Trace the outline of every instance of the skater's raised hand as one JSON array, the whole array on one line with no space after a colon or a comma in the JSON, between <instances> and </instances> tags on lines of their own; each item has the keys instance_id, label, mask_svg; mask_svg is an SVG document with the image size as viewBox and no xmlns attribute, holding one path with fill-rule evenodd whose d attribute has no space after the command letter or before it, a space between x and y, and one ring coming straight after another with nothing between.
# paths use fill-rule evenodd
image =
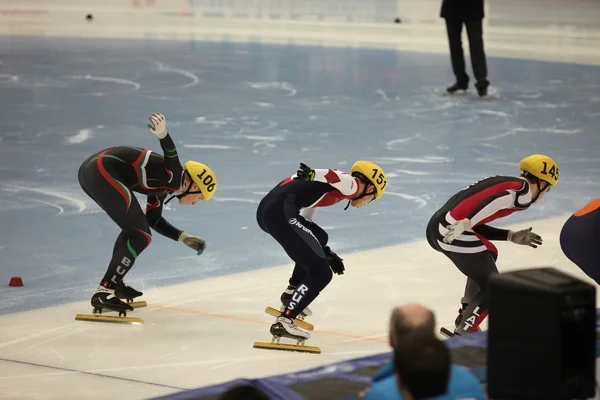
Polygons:
<instances>
[{"instance_id":1,"label":"skater's raised hand","mask_svg":"<svg viewBox=\"0 0 600 400\"><path fill-rule=\"evenodd\" d=\"M532 232L532 226L530 228L513 232L515 231L509 231L507 239L512 242L518 244L523 245L527 245L533 248L537 248L538 245L542 245L542 238L537 234Z\"/></svg>"},{"instance_id":2,"label":"skater's raised hand","mask_svg":"<svg viewBox=\"0 0 600 400\"><path fill-rule=\"evenodd\" d=\"M166 119L163 114L159 113L152 113L149 118L148 118L150 122L147 126L150 131L151 132L159 138L157 139L162 139L167 136Z\"/></svg>"},{"instance_id":3,"label":"skater's raised hand","mask_svg":"<svg viewBox=\"0 0 600 400\"><path fill-rule=\"evenodd\" d=\"M180 235L178 240L187 246L191 248L196 251L198 255L202 254L206 247L206 242L199 237L190 235L184 232L183 231Z\"/></svg>"},{"instance_id":4,"label":"skater's raised hand","mask_svg":"<svg viewBox=\"0 0 600 400\"><path fill-rule=\"evenodd\" d=\"M343 262L342 263L343 259L341 258L327 246L325 246L324 249L327 260L333 272L339 275L341 275L344 273L345 269Z\"/></svg>"},{"instance_id":5,"label":"skater's raised hand","mask_svg":"<svg viewBox=\"0 0 600 400\"><path fill-rule=\"evenodd\" d=\"M465 218L454 223L448 226L448 232L445 234L443 239L444 243L451 243L463 233L471 228L471 221Z\"/></svg>"},{"instance_id":6,"label":"skater's raised hand","mask_svg":"<svg viewBox=\"0 0 600 400\"><path fill-rule=\"evenodd\" d=\"M297 172L297 176L295 179L303 180L309 182L314 180L315 175L315 171L303 163L301 163L299 168Z\"/></svg>"}]
</instances>

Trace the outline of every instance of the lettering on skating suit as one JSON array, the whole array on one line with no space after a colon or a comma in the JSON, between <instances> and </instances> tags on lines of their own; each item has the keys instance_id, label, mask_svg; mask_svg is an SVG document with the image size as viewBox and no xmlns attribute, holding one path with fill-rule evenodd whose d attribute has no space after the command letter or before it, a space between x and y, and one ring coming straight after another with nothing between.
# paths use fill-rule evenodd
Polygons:
<instances>
[{"instance_id":1,"label":"lettering on skating suit","mask_svg":"<svg viewBox=\"0 0 600 400\"><path fill-rule=\"evenodd\" d=\"M290 302L289 303L285 313L288 317L292 310L296 309L295 308L301 300L306 294L308 290L308 289L307 285L301 284L294 293Z\"/></svg>"},{"instance_id":2,"label":"lettering on skating suit","mask_svg":"<svg viewBox=\"0 0 600 400\"><path fill-rule=\"evenodd\" d=\"M116 269L117 274L119 274L122 278L128 270L131 265L131 260L124 256L121 262L122 265L118 265ZM117 275L115 273L111 279L111 280L115 285L119 282L115 279L117 279Z\"/></svg>"},{"instance_id":3,"label":"lettering on skating suit","mask_svg":"<svg viewBox=\"0 0 600 400\"><path fill-rule=\"evenodd\" d=\"M466 331L467 331L474 325L478 317L480 317L479 311L480 309L478 305L474 310L471 316L465 320L464 327L462 328Z\"/></svg>"},{"instance_id":4,"label":"lettering on skating suit","mask_svg":"<svg viewBox=\"0 0 600 400\"><path fill-rule=\"evenodd\" d=\"M311 230L306 227L300 222L295 218L290 218L288 221L289 224L294 226L294 225L298 227L309 234L316 240L318 241L318 240Z\"/></svg>"}]
</instances>

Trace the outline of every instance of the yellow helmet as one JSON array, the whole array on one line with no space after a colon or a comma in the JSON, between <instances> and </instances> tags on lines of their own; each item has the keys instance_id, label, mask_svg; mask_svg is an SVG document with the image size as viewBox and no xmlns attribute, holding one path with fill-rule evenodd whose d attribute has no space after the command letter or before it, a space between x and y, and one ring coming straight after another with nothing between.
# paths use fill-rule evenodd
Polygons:
<instances>
[{"instance_id":1,"label":"yellow helmet","mask_svg":"<svg viewBox=\"0 0 600 400\"><path fill-rule=\"evenodd\" d=\"M524 158L520 162L519 167L526 175L529 174L534 176L541 180L548 182L551 186L555 186L557 184L559 177L559 169L556 162L548 156L539 154L534 154Z\"/></svg>"},{"instance_id":2,"label":"yellow helmet","mask_svg":"<svg viewBox=\"0 0 600 400\"><path fill-rule=\"evenodd\" d=\"M376 189L375 198L378 199L382 196L385 191L387 183L387 179L385 173L382 168L375 164L369 161L360 160L355 162L350 171L351 175L354 175L354 173L359 173L363 175L368 181L374 185Z\"/></svg>"},{"instance_id":3,"label":"yellow helmet","mask_svg":"<svg viewBox=\"0 0 600 400\"><path fill-rule=\"evenodd\" d=\"M189 161L184 164L184 170L189 173L190 177L199 188L203 195L203 199L207 201L213 196L217 188L217 181L216 176L210 168L204 164L194 161Z\"/></svg>"}]
</instances>

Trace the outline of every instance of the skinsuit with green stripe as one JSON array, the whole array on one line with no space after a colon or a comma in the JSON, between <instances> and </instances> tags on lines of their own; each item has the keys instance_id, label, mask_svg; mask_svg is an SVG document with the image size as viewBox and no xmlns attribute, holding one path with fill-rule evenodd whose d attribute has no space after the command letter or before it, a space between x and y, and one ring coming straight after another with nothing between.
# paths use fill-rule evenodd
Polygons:
<instances>
[{"instance_id":1,"label":"skinsuit with green stripe","mask_svg":"<svg viewBox=\"0 0 600 400\"><path fill-rule=\"evenodd\" d=\"M122 230L115 243L111 260L106 273L100 283L103 288L123 292L122 280L131 268L139 255L150 244L152 237L150 227L160 234L173 240L177 240L183 231L174 227L162 217L163 202L166 196L181 189L183 169L172 139L168 133L160 142L164 156L146 149L124 146L111 147L93 155L83 162L79 170L78 179L82 188L108 215ZM143 210L132 192L147 195L146 214ZM124 288L133 291L133 297L142 295L129 287ZM129 296L118 296L124 298Z\"/></svg>"}]
</instances>

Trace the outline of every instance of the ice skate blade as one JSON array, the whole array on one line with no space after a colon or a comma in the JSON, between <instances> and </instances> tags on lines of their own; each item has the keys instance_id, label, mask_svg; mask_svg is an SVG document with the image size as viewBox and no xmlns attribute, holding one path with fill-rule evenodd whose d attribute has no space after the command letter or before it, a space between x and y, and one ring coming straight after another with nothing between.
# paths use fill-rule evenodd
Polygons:
<instances>
[{"instance_id":1,"label":"ice skate blade","mask_svg":"<svg viewBox=\"0 0 600 400\"><path fill-rule=\"evenodd\" d=\"M254 342L253 348L261 349L274 350L286 351L303 352L315 354L321 354L321 349L317 347L312 346L298 345L285 344L266 342Z\"/></svg>"},{"instance_id":2,"label":"ice skate blade","mask_svg":"<svg viewBox=\"0 0 600 400\"><path fill-rule=\"evenodd\" d=\"M138 325L143 324L144 320L140 318L130 317L122 317L110 316L99 314L76 314L75 319L79 321L98 322L118 323L123 324L129 324Z\"/></svg>"},{"instance_id":3,"label":"ice skate blade","mask_svg":"<svg viewBox=\"0 0 600 400\"><path fill-rule=\"evenodd\" d=\"M145 307L147 307L147 302L145 301L138 301L134 302L130 302L126 303L128 305L134 308L135 309ZM115 311L107 309L104 309L103 312L115 312Z\"/></svg>"},{"instance_id":4,"label":"ice skate blade","mask_svg":"<svg viewBox=\"0 0 600 400\"><path fill-rule=\"evenodd\" d=\"M447 338L451 338L455 336L455 334L449 330L443 327L441 328L440 329L440 333L447 337Z\"/></svg>"},{"instance_id":5,"label":"ice skate blade","mask_svg":"<svg viewBox=\"0 0 600 400\"><path fill-rule=\"evenodd\" d=\"M294 319L293 322L297 325L302 328L310 331L314 331L314 325L311 324L299 319ZM267 307L265 310L266 313L273 316L278 317L281 315L281 311L275 309L271 307Z\"/></svg>"}]
</instances>

